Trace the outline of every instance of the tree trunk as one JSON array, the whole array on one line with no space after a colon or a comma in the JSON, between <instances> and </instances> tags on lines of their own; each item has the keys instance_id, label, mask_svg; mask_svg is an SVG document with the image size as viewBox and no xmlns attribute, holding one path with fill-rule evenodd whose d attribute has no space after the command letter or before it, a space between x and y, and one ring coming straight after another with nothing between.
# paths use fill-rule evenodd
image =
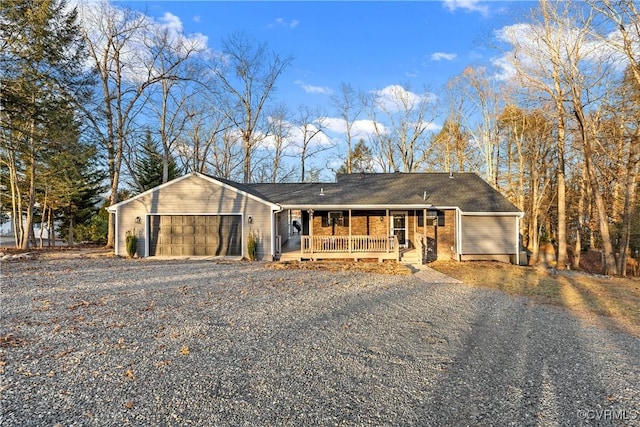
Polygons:
<instances>
[{"instance_id":1,"label":"tree trunk","mask_svg":"<svg viewBox=\"0 0 640 427\"><path fill-rule=\"evenodd\" d=\"M573 257L572 266L574 270L578 270L580 267L580 259L582 247L581 244L581 234L583 226L584 211L586 196L586 169L583 164L582 176L580 180L580 191L578 205L578 214L576 234L576 238L574 246L574 252Z\"/></svg>"},{"instance_id":2,"label":"tree trunk","mask_svg":"<svg viewBox=\"0 0 640 427\"><path fill-rule=\"evenodd\" d=\"M44 240L43 236L45 220L46 220L47 207L46 202L47 204L47 195L45 191L45 200L42 206L41 224L40 228L39 237L39 247L41 250L44 246Z\"/></svg>"},{"instance_id":3,"label":"tree trunk","mask_svg":"<svg viewBox=\"0 0 640 427\"><path fill-rule=\"evenodd\" d=\"M11 220L14 238L14 244L16 247L20 246L22 231L22 193L19 187L17 168L14 151L9 151L9 172L12 202L12 215Z\"/></svg>"},{"instance_id":4,"label":"tree trunk","mask_svg":"<svg viewBox=\"0 0 640 427\"><path fill-rule=\"evenodd\" d=\"M586 126L586 119L580 104L580 97L574 96L574 110L579 126L585 160L585 165L588 179L597 210L599 226L603 246L604 268L604 274L610 275L617 274L617 267L613 247L611 240L608 220L609 218L608 211L599 187L597 172L593 163L593 158L594 154L591 146L591 142L588 130Z\"/></svg>"},{"instance_id":5,"label":"tree trunk","mask_svg":"<svg viewBox=\"0 0 640 427\"><path fill-rule=\"evenodd\" d=\"M115 213L109 213L107 242L106 247L109 248L114 248L115 238ZM109 200L111 206L118 203L119 171L114 171L110 190L111 194Z\"/></svg>"},{"instance_id":6,"label":"tree trunk","mask_svg":"<svg viewBox=\"0 0 640 427\"><path fill-rule=\"evenodd\" d=\"M28 173L29 180L28 199L25 223L22 239L20 246L20 249L27 250L30 246L33 230L33 222L36 186L35 178L36 170L36 158L34 137L35 133L35 121L32 121L31 126L31 135L29 136L30 144L28 163L29 170Z\"/></svg>"},{"instance_id":7,"label":"tree trunk","mask_svg":"<svg viewBox=\"0 0 640 427\"><path fill-rule=\"evenodd\" d=\"M638 163L640 162L640 127L636 129L635 137L630 138L629 147L629 152L627 164L625 189L624 208L622 222L622 233L620 247L620 251L618 271L622 276L626 276L627 251L629 247L631 232L632 211L635 204L636 196Z\"/></svg>"},{"instance_id":8,"label":"tree trunk","mask_svg":"<svg viewBox=\"0 0 640 427\"><path fill-rule=\"evenodd\" d=\"M68 246L71 247L74 245L74 235L73 237L74 231L73 226L74 226L72 217L71 216L69 220L68 237Z\"/></svg>"},{"instance_id":9,"label":"tree trunk","mask_svg":"<svg viewBox=\"0 0 640 427\"><path fill-rule=\"evenodd\" d=\"M306 142L302 149L301 154L301 161L300 159L301 165L301 182L305 184L306 170L306 155L307 147Z\"/></svg>"},{"instance_id":10,"label":"tree trunk","mask_svg":"<svg viewBox=\"0 0 640 427\"><path fill-rule=\"evenodd\" d=\"M49 233L48 236L48 247L55 246L55 229L53 223L53 210L49 208L48 215L48 222L47 220Z\"/></svg>"},{"instance_id":11,"label":"tree trunk","mask_svg":"<svg viewBox=\"0 0 640 427\"><path fill-rule=\"evenodd\" d=\"M532 165L530 182L531 188L531 202L530 200L531 207L529 229L529 235L528 250L532 253L529 261L529 265L534 265L538 262L539 254L539 224L538 226L540 210L538 180L539 182L539 174L537 170L536 165Z\"/></svg>"},{"instance_id":12,"label":"tree trunk","mask_svg":"<svg viewBox=\"0 0 640 427\"><path fill-rule=\"evenodd\" d=\"M251 136L245 133L243 136L244 158L243 161L243 181L245 184L251 182L251 139L250 141Z\"/></svg>"},{"instance_id":13,"label":"tree trunk","mask_svg":"<svg viewBox=\"0 0 640 427\"><path fill-rule=\"evenodd\" d=\"M566 190L565 167L565 143L566 139L565 130L564 107L560 105L558 108L558 133L557 140L558 150L557 179L557 212L558 216L557 231L557 242L558 246L557 261L556 269L564 270L568 263L566 225Z\"/></svg>"}]
</instances>

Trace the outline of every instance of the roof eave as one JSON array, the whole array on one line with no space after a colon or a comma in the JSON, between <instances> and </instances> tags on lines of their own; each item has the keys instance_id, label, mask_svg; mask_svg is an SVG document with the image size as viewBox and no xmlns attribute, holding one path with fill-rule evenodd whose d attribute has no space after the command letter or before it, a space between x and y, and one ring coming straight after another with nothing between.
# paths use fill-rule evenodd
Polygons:
<instances>
[{"instance_id":1,"label":"roof eave","mask_svg":"<svg viewBox=\"0 0 640 427\"><path fill-rule=\"evenodd\" d=\"M192 172L192 173L183 175L183 176L157 186L135 196L117 203L108 207L107 211L111 213L116 213L117 209L121 206L159 190L173 184L192 176L196 176L235 192L269 206L273 210L278 210L282 207L280 205L235 187L208 175L197 172Z\"/></svg>"}]
</instances>

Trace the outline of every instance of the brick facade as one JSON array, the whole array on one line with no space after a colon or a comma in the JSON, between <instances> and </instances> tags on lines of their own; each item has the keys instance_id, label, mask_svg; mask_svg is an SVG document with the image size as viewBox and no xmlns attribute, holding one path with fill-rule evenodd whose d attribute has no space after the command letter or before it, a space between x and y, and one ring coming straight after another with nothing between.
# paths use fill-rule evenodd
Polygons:
<instances>
[{"instance_id":1,"label":"brick facade","mask_svg":"<svg viewBox=\"0 0 640 427\"><path fill-rule=\"evenodd\" d=\"M439 226L437 230L437 258L440 260L446 260L455 258L455 210L446 210L444 213L444 226Z\"/></svg>"},{"instance_id":2,"label":"brick facade","mask_svg":"<svg viewBox=\"0 0 640 427\"><path fill-rule=\"evenodd\" d=\"M351 235L387 236L390 232L389 221L386 210L359 211L353 210L349 218L349 211L343 211L343 221L328 221L328 211L315 211L313 218L313 235L320 236L349 236L349 222L351 226ZM420 239L426 235L427 239L426 243L431 244L439 260L447 260L455 257L455 210L449 210L441 211L444 215L444 224L439 225L429 224L423 219L423 226L418 226L418 211L408 209L407 224L410 247L416 247Z\"/></svg>"},{"instance_id":3,"label":"brick facade","mask_svg":"<svg viewBox=\"0 0 640 427\"><path fill-rule=\"evenodd\" d=\"M385 236L389 233L388 222L385 211L352 211L350 219L348 211L343 211L344 219L341 221L328 222L328 211L315 211L313 219L313 234L317 236L349 236L349 221L351 224L351 235L366 235Z\"/></svg>"}]
</instances>

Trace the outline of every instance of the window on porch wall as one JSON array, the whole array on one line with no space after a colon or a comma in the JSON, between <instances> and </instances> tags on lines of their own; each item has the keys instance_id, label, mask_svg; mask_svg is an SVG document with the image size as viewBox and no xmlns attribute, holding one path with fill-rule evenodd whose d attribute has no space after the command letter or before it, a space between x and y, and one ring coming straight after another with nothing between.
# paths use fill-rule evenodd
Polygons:
<instances>
[{"instance_id":1,"label":"window on porch wall","mask_svg":"<svg viewBox=\"0 0 640 427\"><path fill-rule=\"evenodd\" d=\"M315 224L321 227L314 227L314 234L319 235L338 235L340 236L349 234L349 215L348 211L317 211L314 217ZM315 219L315 218L319 218L319 220Z\"/></svg>"}]
</instances>

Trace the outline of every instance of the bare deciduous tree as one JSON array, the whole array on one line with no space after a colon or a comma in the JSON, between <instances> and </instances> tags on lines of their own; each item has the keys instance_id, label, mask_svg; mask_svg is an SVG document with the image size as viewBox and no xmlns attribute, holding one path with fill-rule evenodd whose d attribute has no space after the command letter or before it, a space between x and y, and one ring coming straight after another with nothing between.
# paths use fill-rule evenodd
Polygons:
<instances>
[{"instance_id":1,"label":"bare deciduous tree","mask_svg":"<svg viewBox=\"0 0 640 427\"><path fill-rule=\"evenodd\" d=\"M144 96L149 88L165 77L154 68L155 59L152 52L148 52L145 48L150 24L147 17L133 10L113 7L107 2L81 4L84 38L89 50L89 58L92 67L96 68L99 79L99 88L94 95L94 102L85 107L85 113L106 152L110 189L109 204L117 203L123 157L126 144L135 126L135 119L144 106ZM115 236L115 225L110 214L107 241L107 247L113 247Z\"/></svg>"},{"instance_id":2,"label":"bare deciduous tree","mask_svg":"<svg viewBox=\"0 0 640 427\"><path fill-rule=\"evenodd\" d=\"M291 120L289 111L285 105L280 104L269 111L267 119L267 138L270 142L266 148L270 154L268 158L267 165L271 172L268 178L270 183L276 183L287 179L293 174L293 170L287 167L283 160L290 155L289 150L291 144L292 134L294 126Z\"/></svg>"},{"instance_id":3,"label":"bare deciduous tree","mask_svg":"<svg viewBox=\"0 0 640 427\"><path fill-rule=\"evenodd\" d=\"M382 162L400 168L393 171L412 172L419 170L428 158L432 148L428 132L432 128L435 117L435 112L432 94L426 90L421 94L412 93L408 88L395 85L376 92L370 104L369 113L374 125L376 137L375 143ZM383 120L386 126L379 125Z\"/></svg>"},{"instance_id":4,"label":"bare deciduous tree","mask_svg":"<svg viewBox=\"0 0 640 427\"><path fill-rule=\"evenodd\" d=\"M485 176L487 181L494 187L498 187L498 177L497 166L499 162L497 118L501 107L500 95L494 79L487 75L487 70L482 67L467 67L461 74L454 79L452 84L457 92L466 99L466 108L464 114L459 116L465 132L470 135L475 147L480 151Z\"/></svg>"},{"instance_id":5,"label":"bare deciduous tree","mask_svg":"<svg viewBox=\"0 0 640 427\"><path fill-rule=\"evenodd\" d=\"M336 146L328 140L324 142L319 141L321 137L327 137L324 133L325 127L324 123L326 119L319 109L314 109L304 105L299 107L296 115L294 118L294 124L297 128L300 136L293 141L299 154L300 162L300 176L301 182L308 182L307 162L314 156L321 152L329 150Z\"/></svg>"},{"instance_id":6,"label":"bare deciduous tree","mask_svg":"<svg viewBox=\"0 0 640 427\"><path fill-rule=\"evenodd\" d=\"M243 146L243 180L246 184L251 181L252 163L252 155L258 141L257 128L259 124L267 102L273 94L277 80L291 63L292 58L282 56L269 50L266 44L258 44L247 35L243 33L234 33L223 40L221 57L210 68L216 76L221 88L229 94L227 100L231 101L226 107L230 118L240 134Z\"/></svg>"},{"instance_id":7,"label":"bare deciduous tree","mask_svg":"<svg viewBox=\"0 0 640 427\"><path fill-rule=\"evenodd\" d=\"M570 91L562 77L562 69L565 44L564 35L559 33L553 24L551 6L548 1L542 0L536 15L532 16L532 22L513 27L503 33L502 38L513 46L510 61L516 72L516 76L521 86L527 89L530 96L537 96L541 98L533 101L541 103L548 101L553 108L552 112L556 127L556 162L557 239L558 250L557 257L557 268L562 269L566 268L568 259L567 242L567 233L566 168L565 164L567 131L567 112L565 102Z\"/></svg>"},{"instance_id":8,"label":"bare deciduous tree","mask_svg":"<svg viewBox=\"0 0 640 427\"><path fill-rule=\"evenodd\" d=\"M157 86L158 90L149 94L151 108L155 111L158 121L158 133L163 152L162 160L163 172L163 183L169 179L169 164L172 157L175 145L185 130L191 112L189 108L190 100L202 87L199 81L200 75L196 62L191 60L199 53L204 52L204 46L197 40L191 40L166 28L154 28L150 36L148 50L157 52L154 56L155 62L153 66L162 77Z\"/></svg>"},{"instance_id":9,"label":"bare deciduous tree","mask_svg":"<svg viewBox=\"0 0 640 427\"><path fill-rule=\"evenodd\" d=\"M350 174L352 169L351 165L352 149L354 134L354 125L364 111L366 103L366 97L363 92L346 83L341 83L339 92L332 97L332 103L338 114L338 117L344 121L345 127L345 136L347 149L346 158L346 173Z\"/></svg>"}]
</instances>

